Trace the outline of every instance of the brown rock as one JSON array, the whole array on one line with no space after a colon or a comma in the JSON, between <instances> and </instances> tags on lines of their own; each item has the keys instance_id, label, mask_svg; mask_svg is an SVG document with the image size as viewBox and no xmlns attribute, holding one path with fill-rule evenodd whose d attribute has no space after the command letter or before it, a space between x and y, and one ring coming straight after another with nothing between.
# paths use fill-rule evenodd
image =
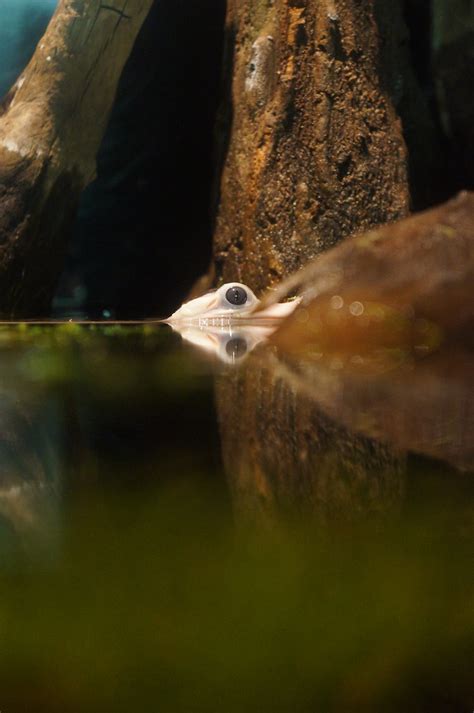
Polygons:
<instances>
[{"instance_id":1,"label":"brown rock","mask_svg":"<svg viewBox=\"0 0 474 713\"><path fill-rule=\"evenodd\" d=\"M463 193L442 206L351 238L313 261L279 288L271 298L277 301L288 293L295 292L303 295L302 304L274 335L275 342L287 352L306 352L309 348L323 352L347 351L355 353L386 348L413 349L423 354L432 351L445 339L456 339L472 344L474 313L474 194Z\"/></svg>"}]
</instances>

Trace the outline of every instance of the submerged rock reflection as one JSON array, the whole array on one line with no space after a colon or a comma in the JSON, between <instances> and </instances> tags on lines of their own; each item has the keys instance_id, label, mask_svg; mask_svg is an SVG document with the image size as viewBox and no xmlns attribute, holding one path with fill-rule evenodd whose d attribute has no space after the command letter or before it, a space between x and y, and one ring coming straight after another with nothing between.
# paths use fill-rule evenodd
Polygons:
<instances>
[{"instance_id":1,"label":"submerged rock reflection","mask_svg":"<svg viewBox=\"0 0 474 713\"><path fill-rule=\"evenodd\" d=\"M296 388L291 374L270 347L250 356L240 369L217 377L216 396L224 462L237 509L256 516L271 516L277 512L316 514L319 519L359 519L371 514L378 516L397 510L403 497L404 483L404 456L385 443L357 433L325 414L309 389Z\"/></svg>"},{"instance_id":2,"label":"submerged rock reflection","mask_svg":"<svg viewBox=\"0 0 474 713\"><path fill-rule=\"evenodd\" d=\"M270 344L262 344L237 370L217 376L216 394L224 460L237 507L249 513L272 513L279 511L314 512L320 519L333 518L356 519L368 516L384 516L398 508L403 501L407 475L406 456L413 453L446 463L446 470L474 471L474 367L470 353L462 350L442 351L424 359L408 358L406 354L379 352L362 356L348 353L289 355Z\"/></svg>"},{"instance_id":3,"label":"submerged rock reflection","mask_svg":"<svg viewBox=\"0 0 474 713\"><path fill-rule=\"evenodd\" d=\"M363 358L356 361L333 356L326 360L323 355L318 360L289 358L280 361L278 369L298 393L311 396L324 414L352 431L388 443L399 451L411 451L444 461L463 471L474 471L474 366L472 354L461 349L454 349L440 352L426 359L402 361L391 369L376 371L368 371Z\"/></svg>"}]
</instances>

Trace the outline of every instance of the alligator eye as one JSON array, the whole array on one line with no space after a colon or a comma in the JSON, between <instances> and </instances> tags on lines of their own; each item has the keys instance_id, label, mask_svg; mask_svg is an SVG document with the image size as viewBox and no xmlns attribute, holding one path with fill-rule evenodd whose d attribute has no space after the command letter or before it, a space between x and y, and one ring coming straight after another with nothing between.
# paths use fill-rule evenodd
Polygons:
<instances>
[{"instance_id":1,"label":"alligator eye","mask_svg":"<svg viewBox=\"0 0 474 713\"><path fill-rule=\"evenodd\" d=\"M247 293L245 289L239 286L235 286L227 289L225 296L227 301L231 304L236 306L240 306L246 303L248 298Z\"/></svg>"},{"instance_id":2,"label":"alligator eye","mask_svg":"<svg viewBox=\"0 0 474 713\"><path fill-rule=\"evenodd\" d=\"M233 359L238 359L243 357L247 352L247 343L245 339L241 337L234 337L227 342L226 347L226 351L227 355Z\"/></svg>"}]
</instances>

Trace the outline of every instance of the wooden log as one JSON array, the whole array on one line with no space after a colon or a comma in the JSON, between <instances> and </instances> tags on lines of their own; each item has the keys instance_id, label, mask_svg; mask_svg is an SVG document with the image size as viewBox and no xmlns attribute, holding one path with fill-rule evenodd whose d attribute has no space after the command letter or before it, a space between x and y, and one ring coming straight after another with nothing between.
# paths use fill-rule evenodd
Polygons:
<instances>
[{"instance_id":1,"label":"wooden log","mask_svg":"<svg viewBox=\"0 0 474 713\"><path fill-rule=\"evenodd\" d=\"M409 202L406 152L401 125L386 85L387 61L396 62L396 52L382 53L383 38L376 20L386 11L375 3L350 0L232 0L228 3L226 76L228 89L224 104L228 108L220 126L222 171L215 235L215 264L218 281L239 280L249 283L257 292L274 283L349 234L406 215Z\"/></svg>"},{"instance_id":2,"label":"wooden log","mask_svg":"<svg viewBox=\"0 0 474 713\"><path fill-rule=\"evenodd\" d=\"M95 176L95 158L106 126L120 76L139 30L152 4L152 0L112 0L108 3L97 0L62 0L59 5L31 61L3 102L0 120L0 313L4 316L32 316L47 312L62 265L69 227L75 214L80 192Z\"/></svg>"}]
</instances>

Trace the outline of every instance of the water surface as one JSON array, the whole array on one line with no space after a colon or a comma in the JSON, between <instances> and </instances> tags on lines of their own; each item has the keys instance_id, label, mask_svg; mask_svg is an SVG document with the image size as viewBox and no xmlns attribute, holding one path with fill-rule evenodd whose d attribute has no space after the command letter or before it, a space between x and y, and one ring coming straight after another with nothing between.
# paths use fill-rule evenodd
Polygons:
<instances>
[{"instance_id":1,"label":"water surface","mask_svg":"<svg viewBox=\"0 0 474 713\"><path fill-rule=\"evenodd\" d=\"M201 352L164 326L71 326L4 326L0 331L0 628L1 634L0 685L2 710L95 711L122 710L218 711L458 711L471 710L473 635L473 381L470 355L455 350L418 360L399 354L290 356L243 333L222 334L214 351Z\"/></svg>"}]
</instances>

